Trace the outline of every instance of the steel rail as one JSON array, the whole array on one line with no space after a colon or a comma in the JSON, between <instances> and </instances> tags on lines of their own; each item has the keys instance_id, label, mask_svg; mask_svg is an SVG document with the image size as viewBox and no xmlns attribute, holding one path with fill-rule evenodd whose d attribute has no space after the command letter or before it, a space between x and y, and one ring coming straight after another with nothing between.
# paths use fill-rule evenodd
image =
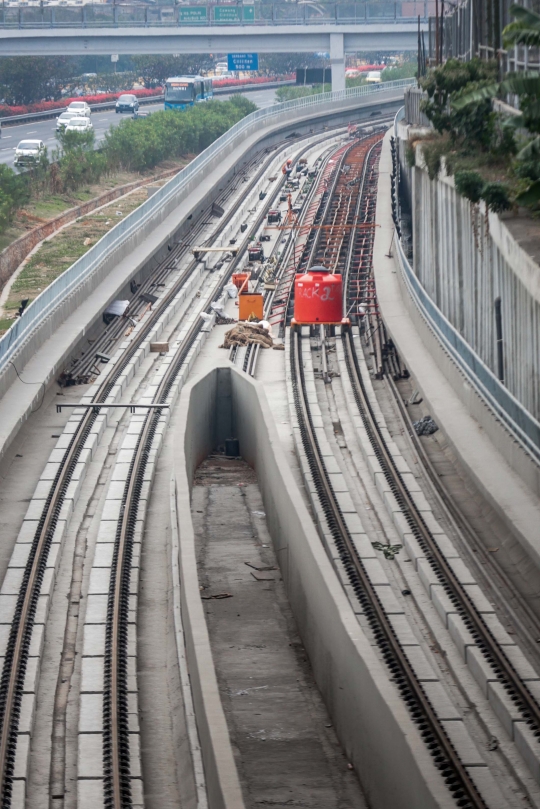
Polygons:
<instances>
[{"instance_id":1,"label":"steel rail","mask_svg":"<svg viewBox=\"0 0 540 809\"><path fill-rule=\"evenodd\" d=\"M449 494L413 426L411 418L394 380L391 374L386 371L384 379L395 401L412 448L424 469L436 499L456 534L464 538L469 548L473 548L481 557L488 568L498 579L498 583L490 582L485 572L474 557L469 559L477 574L493 592L494 597L501 601L501 594L505 587L510 596L517 602L519 611L523 612L523 617L513 608L504 596L502 608L510 613L511 619L519 627L524 639L528 643L533 656L538 657L538 639L540 635L540 621L522 595L516 591L507 573L495 562L492 554L487 553L474 528L460 507ZM531 629L525 625L525 619L529 622ZM497 586L501 589L497 592Z\"/></svg>"},{"instance_id":2,"label":"steel rail","mask_svg":"<svg viewBox=\"0 0 540 809\"><path fill-rule=\"evenodd\" d=\"M329 527L355 593L358 598L392 678L406 703L413 720L417 725L421 735L435 759L435 763L453 795L464 809L486 809L486 805L447 736L429 700L424 692L388 618L358 554L344 519L327 472L312 422L301 358L301 333L295 328L290 329L290 357L292 386L296 412L303 446L315 488Z\"/></svg>"},{"instance_id":3,"label":"steel rail","mask_svg":"<svg viewBox=\"0 0 540 809\"><path fill-rule=\"evenodd\" d=\"M128 809L132 806L130 784L128 711L127 704L127 631L132 548L140 495L149 455L162 410L157 408L146 415L125 484L115 541L108 600L104 673L103 736L105 806L109 809ZM196 318L175 353L172 361L154 395L153 402L165 403L192 346L204 325L200 318ZM220 295L275 200L285 181L284 177L272 193L251 227L246 233L235 257L224 275L213 288L200 311L207 311L214 300Z\"/></svg>"},{"instance_id":4,"label":"steel rail","mask_svg":"<svg viewBox=\"0 0 540 809\"><path fill-rule=\"evenodd\" d=\"M386 480L392 491L412 532L426 554L426 558L486 660L492 667L512 700L514 707L520 711L531 731L540 733L540 706L518 674L512 663L496 640L495 636L476 608L472 599L461 583L438 546L435 538L426 524L393 459L377 421L366 393L351 331L342 334L346 364L356 403L370 442L375 452ZM377 312L373 316L380 341L381 370L384 370L381 332L382 320Z\"/></svg>"},{"instance_id":5,"label":"steel rail","mask_svg":"<svg viewBox=\"0 0 540 809\"><path fill-rule=\"evenodd\" d=\"M39 594L49 550L67 489L76 465L97 415L89 409L82 417L74 432L49 492L36 532L23 577L8 641L0 683L0 809L10 809L19 714L18 699L22 693L30 643ZM158 302L135 340L128 346L102 383L93 399L97 403L104 404L117 379L161 315L193 272L198 262L192 261L174 285ZM255 186L275 156L273 151L246 189L247 194ZM221 232L237 210L233 209L220 221L213 238ZM288 145L291 140L282 142Z\"/></svg>"}]
</instances>

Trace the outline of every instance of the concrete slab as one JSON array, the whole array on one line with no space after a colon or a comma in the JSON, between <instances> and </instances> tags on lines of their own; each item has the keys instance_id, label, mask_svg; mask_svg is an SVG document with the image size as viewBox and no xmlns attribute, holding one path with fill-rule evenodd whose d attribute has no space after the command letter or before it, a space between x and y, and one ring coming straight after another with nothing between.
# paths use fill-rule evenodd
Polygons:
<instances>
[{"instance_id":1,"label":"concrete slab","mask_svg":"<svg viewBox=\"0 0 540 809\"><path fill-rule=\"evenodd\" d=\"M492 682L497 682L498 678L493 670L478 647L472 646L468 646L466 652L466 661L470 671L476 681L482 690L486 698L488 698L489 690L489 684Z\"/></svg>"},{"instance_id":2,"label":"concrete slab","mask_svg":"<svg viewBox=\"0 0 540 809\"><path fill-rule=\"evenodd\" d=\"M103 693L104 668L104 661L102 657L83 657L81 663L81 694L88 693Z\"/></svg>"},{"instance_id":3,"label":"concrete slab","mask_svg":"<svg viewBox=\"0 0 540 809\"><path fill-rule=\"evenodd\" d=\"M79 708L79 733L103 733L103 695L100 693L84 693L80 695Z\"/></svg>"},{"instance_id":4,"label":"concrete slab","mask_svg":"<svg viewBox=\"0 0 540 809\"><path fill-rule=\"evenodd\" d=\"M540 784L540 742L524 721L516 721L513 726L514 734L514 740L517 748L523 757L534 779Z\"/></svg>"},{"instance_id":5,"label":"concrete slab","mask_svg":"<svg viewBox=\"0 0 540 809\"><path fill-rule=\"evenodd\" d=\"M439 720L461 720L462 717L440 682L423 682L422 688L436 713Z\"/></svg>"},{"instance_id":6,"label":"concrete slab","mask_svg":"<svg viewBox=\"0 0 540 809\"><path fill-rule=\"evenodd\" d=\"M103 778L103 739L102 734L98 733L94 734L79 733L78 738L78 767L79 785L82 779L98 779Z\"/></svg>"},{"instance_id":7,"label":"concrete slab","mask_svg":"<svg viewBox=\"0 0 540 809\"><path fill-rule=\"evenodd\" d=\"M95 809L100 806L104 806L104 792L102 779L83 779L79 778L77 782L77 803L78 809Z\"/></svg>"},{"instance_id":8,"label":"concrete slab","mask_svg":"<svg viewBox=\"0 0 540 809\"><path fill-rule=\"evenodd\" d=\"M93 567L91 571L90 577L88 594L91 595L108 594L109 590L111 573L110 568L98 567Z\"/></svg>"},{"instance_id":9,"label":"concrete slab","mask_svg":"<svg viewBox=\"0 0 540 809\"><path fill-rule=\"evenodd\" d=\"M515 706L513 701L509 696L505 688L501 683L490 681L488 687L488 698L495 714L496 714L510 739L514 739L514 723L522 719L523 715Z\"/></svg>"},{"instance_id":10,"label":"concrete slab","mask_svg":"<svg viewBox=\"0 0 540 809\"><path fill-rule=\"evenodd\" d=\"M417 677L420 682L437 682L439 678L423 651L419 646L409 646L404 648L404 652L410 663Z\"/></svg>"},{"instance_id":11,"label":"concrete slab","mask_svg":"<svg viewBox=\"0 0 540 809\"><path fill-rule=\"evenodd\" d=\"M488 767L469 767L468 772L472 780L480 792L486 804L491 809L506 809L508 802L500 790L493 776Z\"/></svg>"},{"instance_id":12,"label":"concrete slab","mask_svg":"<svg viewBox=\"0 0 540 809\"><path fill-rule=\"evenodd\" d=\"M14 768L13 773L15 779L22 779L27 777L27 771L29 755L30 741L30 736L27 734L20 734L17 739Z\"/></svg>"},{"instance_id":13,"label":"concrete slab","mask_svg":"<svg viewBox=\"0 0 540 809\"><path fill-rule=\"evenodd\" d=\"M85 624L100 624L105 623L107 611L107 595L90 595L87 599L86 613L85 618Z\"/></svg>"},{"instance_id":14,"label":"concrete slab","mask_svg":"<svg viewBox=\"0 0 540 809\"><path fill-rule=\"evenodd\" d=\"M454 641L463 660L466 661L468 648L476 645L476 643L460 615L454 614L448 614L447 621L448 629Z\"/></svg>"},{"instance_id":15,"label":"concrete slab","mask_svg":"<svg viewBox=\"0 0 540 809\"><path fill-rule=\"evenodd\" d=\"M442 725L445 731L455 748L464 766L484 766L485 762L468 732L462 721L442 721Z\"/></svg>"}]
</instances>

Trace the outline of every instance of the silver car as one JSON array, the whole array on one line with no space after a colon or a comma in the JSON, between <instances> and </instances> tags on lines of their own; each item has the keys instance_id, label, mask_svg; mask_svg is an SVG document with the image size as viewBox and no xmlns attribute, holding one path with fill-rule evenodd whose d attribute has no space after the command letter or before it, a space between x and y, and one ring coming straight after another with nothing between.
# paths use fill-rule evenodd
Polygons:
<instances>
[{"instance_id":1,"label":"silver car","mask_svg":"<svg viewBox=\"0 0 540 809\"><path fill-rule=\"evenodd\" d=\"M91 114L91 110L87 102L81 101L76 101L70 103L68 107L68 111L77 113L76 114L81 117L84 116L90 118Z\"/></svg>"},{"instance_id":2,"label":"silver car","mask_svg":"<svg viewBox=\"0 0 540 809\"><path fill-rule=\"evenodd\" d=\"M66 127L70 120L76 117L79 117L79 113L74 111L70 111L66 110L57 118L56 129L57 131L62 129Z\"/></svg>"},{"instance_id":3,"label":"silver car","mask_svg":"<svg viewBox=\"0 0 540 809\"><path fill-rule=\"evenodd\" d=\"M31 165L39 160L40 156L46 152L46 148L42 140L22 140L15 149L15 157L14 162L15 166Z\"/></svg>"},{"instance_id":4,"label":"silver car","mask_svg":"<svg viewBox=\"0 0 540 809\"><path fill-rule=\"evenodd\" d=\"M88 118L84 117L73 117L67 124L65 130L66 132L70 131L85 132L93 130L93 126L91 122Z\"/></svg>"}]
</instances>

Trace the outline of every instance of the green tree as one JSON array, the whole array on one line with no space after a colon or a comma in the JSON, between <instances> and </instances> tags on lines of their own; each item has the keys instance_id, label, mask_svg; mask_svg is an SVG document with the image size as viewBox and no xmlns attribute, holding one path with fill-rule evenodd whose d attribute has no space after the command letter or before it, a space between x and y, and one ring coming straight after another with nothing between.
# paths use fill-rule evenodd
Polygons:
<instances>
[{"instance_id":1,"label":"green tree","mask_svg":"<svg viewBox=\"0 0 540 809\"><path fill-rule=\"evenodd\" d=\"M496 115L492 112L490 100L479 95L475 104L459 106L453 102L466 87L468 91L473 88L479 90L492 84L497 74L497 62L486 62L476 58L465 63L455 59L450 59L443 65L431 70L425 78L421 80L421 86L426 90L428 98L423 104L423 109L437 131L442 134L448 132L453 140L458 140L473 149L479 148L488 149L492 141Z\"/></svg>"},{"instance_id":2,"label":"green tree","mask_svg":"<svg viewBox=\"0 0 540 809\"><path fill-rule=\"evenodd\" d=\"M60 97L62 83L72 74L73 66L68 57L0 57L0 94L9 105L27 104L45 99L56 99Z\"/></svg>"},{"instance_id":3,"label":"green tree","mask_svg":"<svg viewBox=\"0 0 540 809\"><path fill-rule=\"evenodd\" d=\"M415 77L417 73L418 67L417 62L407 61L403 65L394 67L388 67L383 70L381 76L381 82L393 81L402 79Z\"/></svg>"},{"instance_id":4,"label":"green tree","mask_svg":"<svg viewBox=\"0 0 540 809\"><path fill-rule=\"evenodd\" d=\"M147 56L133 56L132 60L135 72L144 79L146 86L153 86L162 85L167 78L182 75L198 74L203 70L207 70L214 66L208 54L192 54L179 56L157 55Z\"/></svg>"},{"instance_id":5,"label":"green tree","mask_svg":"<svg viewBox=\"0 0 540 809\"><path fill-rule=\"evenodd\" d=\"M4 164L0 164L0 232L3 232L10 225L17 210L25 204L29 198L29 194L28 183L25 177L17 174L9 167Z\"/></svg>"},{"instance_id":6,"label":"green tree","mask_svg":"<svg viewBox=\"0 0 540 809\"><path fill-rule=\"evenodd\" d=\"M104 152L110 166L115 168L122 167L128 170L141 171L152 168L163 160L200 152L242 118L257 108L248 99L237 96L229 101L213 101L198 105L182 111L169 110L157 112L145 118L137 119L127 119L106 134Z\"/></svg>"}]
</instances>

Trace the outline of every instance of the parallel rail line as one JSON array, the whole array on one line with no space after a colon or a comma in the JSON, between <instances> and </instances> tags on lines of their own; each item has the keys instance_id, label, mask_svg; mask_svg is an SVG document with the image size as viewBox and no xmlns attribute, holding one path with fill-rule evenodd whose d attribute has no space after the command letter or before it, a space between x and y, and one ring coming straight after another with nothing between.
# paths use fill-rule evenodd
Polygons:
<instances>
[{"instance_id":1,"label":"parallel rail line","mask_svg":"<svg viewBox=\"0 0 540 809\"><path fill-rule=\"evenodd\" d=\"M68 485L97 415L93 409L88 409L79 422L54 479L38 524L25 569L12 623L0 683L0 809L10 809L11 802L19 716L29 651L40 590L51 545ZM129 793L125 786L126 752L122 739L127 732L127 713L124 709L119 682L126 673L127 658L123 654L127 640L126 604L124 598L126 577L129 583L129 543L124 542L115 547L115 556L117 576L111 576L112 583L118 585L109 604L118 620L107 636L111 659L105 675L110 678L110 693L116 695L104 704L104 717L113 729L104 742L104 750L111 750L111 763L112 790L106 791L106 800L112 795L111 806L120 809L131 805ZM113 367L98 389L92 401L106 407L106 401L116 381L155 324L193 272L198 262L192 261L169 291L156 304L144 325ZM178 360L170 367L178 368L203 324L196 320L178 352ZM253 188L275 156L272 149L271 154L246 189L246 194ZM162 411L157 409L145 422L145 434L150 434L155 420ZM212 238L220 233L235 213L234 208L221 221ZM224 285L239 258L231 262L230 271L222 282L214 290L207 306ZM137 495L137 487L134 483L129 492L130 499ZM252 235L253 227L245 238L244 246ZM165 395L166 389L162 384L159 395ZM171 378L168 372L163 382ZM208 216L210 208L201 215ZM126 528L122 535L125 541Z\"/></svg>"},{"instance_id":2,"label":"parallel rail line","mask_svg":"<svg viewBox=\"0 0 540 809\"><path fill-rule=\"evenodd\" d=\"M450 791L462 809L486 809L486 805L440 722L430 701L423 690L356 550L340 508L328 474L313 425L306 388L301 351L302 340L300 331L295 327L290 329L290 349L289 353L292 387L297 418L302 442L315 488L329 528L352 586L372 631L376 642L393 680L406 704L417 727ZM368 165L378 158L380 136L375 143L358 145L346 154L353 168L348 175L357 187L353 209L356 222L362 209L366 214L361 221L370 221L370 210L374 205L375 185L369 181ZM348 230L345 237L330 251L335 265L343 254L346 258L346 264L341 266L346 282L351 278L350 265L355 259L354 245L357 232L363 241L367 232ZM325 218L330 217L336 228L348 220L351 214L351 203L340 193L336 202L327 201ZM350 332L342 331L349 373L354 386L358 379L352 353L354 349ZM311 261L323 263L328 245L324 240L316 239L315 249L311 253ZM372 242L368 241L368 251L371 257ZM369 260L366 270L368 275L371 268Z\"/></svg>"},{"instance_id":3,"label":"parallel rail line","mask_svg":"<svg viewBox=\"0 0 540 809\"><path fill-rule=\"evenodd\" d=\"M290 329L290 366L295 408L302 442L313 481L331 533L352 586L372 631L381 654L402 697L450 791L461 809L486 809L486 805L442 727L430 702L425 694L403 649L357 552L344 519L326 469L314 429L307 394L301 356L301 333L295 328Z\"/></svg>"}]
</instances>

